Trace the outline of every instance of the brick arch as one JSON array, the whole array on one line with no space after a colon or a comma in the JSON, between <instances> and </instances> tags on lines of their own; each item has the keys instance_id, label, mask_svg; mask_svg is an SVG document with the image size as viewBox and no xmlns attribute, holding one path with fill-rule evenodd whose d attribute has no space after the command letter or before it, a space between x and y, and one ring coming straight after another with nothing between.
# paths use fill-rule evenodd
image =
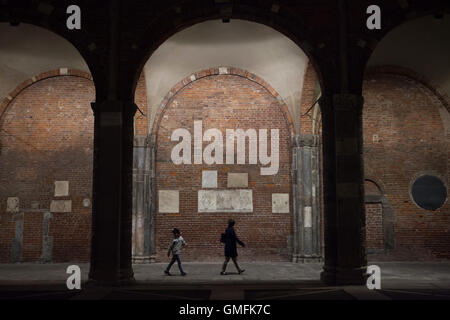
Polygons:
<instances>
[{"instance_id":1,"label":"brick arch","mask_svg":"<svg viewBox=\"0 0 450 320\"><path fill-rule=\"evenodd\" d=\"M369 79L378 75L398 75L406 77L415 81L422 85L431 91L439 100L447 110L450 114L450 97L439 85L432 82L424 76L410 69L403 67L391 65L382 65L380 66L368 67L365 73L364 80Z\"/></svg>"},{"instance_id":2,"label":"brick arch","mask_svg":"<svg viewBox=\"0 0 450 320\"><path fill-rule=\"evenodd\" d=\"M41 73L26 80L19 85L4 98L0 105L0 120L1 120L9 106L19 94L27 88L38 82L51 78L62 76L71 76L83 78L88 80L93 81L91 74L81 70L75 69L65 68L57 69Z\"/></svg>"},{"instance_id":3,"label":"brick arch","mask_svg":"<svg viewBox=\"0 0 450 320\"><path fill-rule=\"evenodd\" d=\"M153 136L156 136L159 129L161 120L167 108L170 104L173 97L185 87L191 83L200 79L207 77L219 75L224 75L239 76L256 83L263 87L268 92L277 99L281 107L280 109L285 119L285 120L292 139L295 134L293 121L287 106L279 94L264 80L260 77L243 69L232 67L223 67L227 68L227 73L220 73L219 68L223 68L221 67L215 67L196 72L188 76L179 82L166 94L157 111L155 116L151 131ZM289 142L291 144L291 138Z\"/></svg>"},{"instance_id":4,"label":"brick arch","mask_svg":"<svg viewBox=\"0 0 450 320\"><path fill-rule=\"evenodd\" d=\"M369 182L375 185L378 189L381 194L385 194L385 190L386 188L383 182L375 175L371 173L366 173L364 179L365 182Z\"/></svg>"},{"instance_id":5,"label":"brick arch","mask_svg":"<svg viewBox=\"0 0 450 320\"><path fill-rule=\"evenodd\" d=\"M373 186L377 189L377 195L381 195L383 194L383 190L380 185L376 180L366 177L365 178L364 182Z\"/></svg>"}]
</instances>

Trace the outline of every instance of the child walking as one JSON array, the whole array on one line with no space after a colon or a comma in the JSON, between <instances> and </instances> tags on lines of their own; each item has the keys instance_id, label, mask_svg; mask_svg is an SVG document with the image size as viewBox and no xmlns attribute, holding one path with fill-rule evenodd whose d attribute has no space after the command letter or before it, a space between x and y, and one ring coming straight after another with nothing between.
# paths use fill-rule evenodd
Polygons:
<instances>
[{"instance_id":1,"label":"child walking","mask_svg":"<svg viewBox=\"0 0 450 320\"><path fill-rule=\"evenodd\" d=\"M183 271L180 257L182 246L183 248L186 244L182 236L181 235L180 230L174 227L172 231L174 238L169 248L168 253L168 257L170 257L171 252L172 254L172 259L171 261L164 272L165 274L170 276L171 275L169 271L173 264L174 264L176 260L181 274L183 276L188 275Z\"/></svg>"}]
</instances>

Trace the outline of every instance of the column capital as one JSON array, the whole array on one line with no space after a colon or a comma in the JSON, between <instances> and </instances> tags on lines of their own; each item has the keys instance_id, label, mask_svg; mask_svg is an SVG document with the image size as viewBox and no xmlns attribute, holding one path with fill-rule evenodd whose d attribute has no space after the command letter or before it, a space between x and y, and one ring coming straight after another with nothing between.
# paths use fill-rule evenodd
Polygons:
<instances>
[{"instance_id":1,"label":"column capital","mask_svg":"<svg viewBox=\"0 0 450 320\"><path fill-rule=\"evenodd\" d=\"M315 147L319 146L319 142L320 140L318 135L310 134L297 134L299 135L294 135L292 138L292 147Z\"/></svg>"},{"instance_id":2,"label":"column capital","mask_svg":"<svg viewBox=\"0 0 450 320\"><path fill-rule=\"evenodd\" d=\"M146 147L148 143L148 136L140 136L136 135L134 138L134 147Z\"/></svg>"},{"instance_id":3,"label":"column capital","mask_svg":"<svg viewBox=\"0 0 450 320\"><path fill-rule=\"evenodd\" d=\"M121 113L125 115L130 115L134 116L138 108L136 104L132 101L110 100L99 101L91 102L91 107L94 113L95 114L100 112Z\"/></svg>"}]
</instances>

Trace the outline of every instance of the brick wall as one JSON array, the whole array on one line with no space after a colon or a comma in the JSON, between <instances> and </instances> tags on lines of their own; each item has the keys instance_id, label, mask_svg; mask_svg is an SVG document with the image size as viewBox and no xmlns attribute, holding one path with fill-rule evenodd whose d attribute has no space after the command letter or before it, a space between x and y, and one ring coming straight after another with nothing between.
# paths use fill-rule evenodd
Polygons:
<instances>
[{"instance_id":1,"label":"brick wall","mask_svg":"<svg viewBox=\"0 0 450 320\"><path fill-rule=\"evenodd\" d=\"M291 193L289 137L292 132L292 122L286 114L286 108L276 98L276 93L261 80L243 72L239 75L219 75L213 70L194 82L182 81L176 88L174 98L170 99L157 128L157 190L170 189L180 190L180 214L156 214L156 239L158 259L162 259L170 239L170 229L174 226L180 227L189 245L185 253L186 260L216 260L222 257L222 245L217 241L229 217L235 217L239 234L249 247L239 251L242 259L286 260L289 254L288 243L292 231L291 214L271 214L271 193ZM94 87L88 76L69 70L65 77L55 71L47 72L25 82L10 94L12 101L6 98L1 107L0 164L0 262L10 262L16 219L23 219L22 261L38 261L42 255L43 216L54 199L72 200L72 213L54 213L50 221L49 234L53 239L53 262L89 261L91 208L82 206L83 198L91 199L92 147L93 120L90 104L94 99ZM385 254L370 255L372 259L411 260L449 259L450 232L449 203L434 212L423 210L414 203L409 194L411 182L421 173L439 174L449 186L449 139L446 135L438 112L445 104L436 92L408 76L391 73L369 73L364 85L364 144L366 178L370 178L383 187L382 193L392 206L395 217L395 249ZM224 133L226 128L280 128L280 172L275 176L260 176L258 165L175 166L169 162L171 148L177 142L170 142L170 134L175 128L183 127L193 133L192 126L195 119L203 120L204 129L216 127ZM249 172L249 189L253 190L253 213L197 213L197 192L201 187L201 173L203 169L218 170L218 189L227 189L227 172ZM367 244L369 249L381 249L381 204L367 204ZM315 74L309 67L305 80L303 110L311 103ZM145 83L142 76L136 88L136 102L143 112L147 113ZM7 197L19 197L22 217L6 212ZM69 196L55 198L54 193L55 180L69 181ZM137 135L147 135L147 119L137 112L135 131ZM304 134L310 130L309 116L301 119Z\"/></svg>"},{"instance_id":2,"label":"brick wall","mask_svg":"<svg viewBox=\"0 0 450 320\"><path fill-rule=\"evenodd\" d=\"M367 203L365 209L366 207L366 246L368 250L377 249L375 250L380 250L384 249L383 234L383 228L382 207L382 203Z\"/></svg>"},{"instance_id":3,"label":"brick wall","mask_svg":"<svg viewBox=\"0 0 450 320\"><path fill-rule=\"evenodd\" d=\"M312 105L315 101L315 91L317 80L317 75L313 66L309 61L304 77L304 81L303 84L301 101L300 114L300 130L302 134L316 134L316 132L312 132L313 117L312 119L313 111L311 108Z\"/></svg>"},{"instance_id":4,"label":"brick wall","mask_svg":"<svg viewBox=\"0 0 450 320\"><path fill-rule=\"evenodd\" d=\"M0 180L3 187L0 193L1 215L5 215L6 224L1 224L0 229L8 227L13 215L5 213L7 197L18 197L20 201L20 211L24 213L22 261L38 261L42 253L43 216L45 211L49 211L51 201L63 199L72 201L72 212L54 212L49 227L49 235L53 237L53 258L55 262L64 261L88 261L90 246L90 224L91 208L82 206L83 198L91 199L91 188L93 133L93 117L90 104L94 100L95 90L91 80L76 76L59 76L40 80L21 90L8 106L2 118L0 139L1 147L0 161L2 165L0 169ZM55 181L69 181L69 197L54 197ZM8 252L12 239L9 231L9 237L2 240L2 246ZM7 260L4 255L2 251L2 260Z\"/></svg>"},{"instance_id":5,"label":"brick wall","mask_svg":"<svg viewBox=\"0 0 450 320\"><path fill-rule=\"evenodd\" d=\"M433 212L422 209L414 203L410 195L411 184L418 175L428 173L442 177L448 189L448 143L438 109L444 106L436 94L420 83L408 76L384 73L371 73L363 84L365 101L363 118L364 124L364 155L366 176L383 186L383 192L393 207L395 216L394 230L395 234L395 249L384 256L377 255L372 258L418 260L450 258L450 206L448 202L441 208ZM377 209L372 205L367 205L368 237L373 237L378 227L379 215Z\"/></svg>"},{"instance_id":6,"label":"brick wall","mask_svg":"<svg viewBox=\"0 0 450 320\"><path fill-rule=\"evenodd\" d=\"M220 235L226 227L228 218L236 219L236 230L239 237L247 244L247 248L238 250L241 260L287 261L289 255L288 240L292 232L292 207L290 203L290 213L272 213L272 193L291 193L289 130L288 122L279 101L263 86L242 76L234 75L203 75L204 77L179 88L162 113L157 131L156 168L157 190L180 190L180 213L156 213L156 237L157 261L166 261L167 248L171 240L170 230L174 227L180 228L184 237L188 244L184 253L184 259L188 261L223 260L223 246L219 241ZM174 165L170 157L172 148L178 143L170 141L171 133L178 128L186 128L193 135L194 120L203 120L203 130L217 128L225 135L225 129L280 129L280 168L277 175L269 176L260 176L260 165ZM248 189L253 190L253 213L199 213L197 206L197 193L202 187L202 170L218 170L218 189L227 189L227 172L248 172ZM204 142L203 147L209 144Z\"/></svg>"},{"instance_id":7,"label":"brick wall","mask_svg":"<svg viewBox=\"0 0 450 320\"><path fill-rule=\"evenodd\" d=\"M22 261L40 261L43 248L43 214L49 211L51 200L72 200L71 212L53 212L49 224L48 235L53 238L52 262L79 261L88 262L90 255L91 206L84 207L83 199L92 200L93 115L90 103L95 100L95 89L89 75L73 70L68 70L68 76L61 76L58 70L42 74L21 84L10 95L13 99L0 107L3 112L0 119L0 205L0 262L11 262L12 241L15 235L15 219L23 220ZM142 111L146 114L146 101L144 80L142 76L136 90L136 102ZM7 197L19 197L22 218L16 214L6 212ZM69 181L69 196L55 197L55 181ZM147 129L145 116L136 113L136 134L147 135Z\"/></svg>"}]
</instances>

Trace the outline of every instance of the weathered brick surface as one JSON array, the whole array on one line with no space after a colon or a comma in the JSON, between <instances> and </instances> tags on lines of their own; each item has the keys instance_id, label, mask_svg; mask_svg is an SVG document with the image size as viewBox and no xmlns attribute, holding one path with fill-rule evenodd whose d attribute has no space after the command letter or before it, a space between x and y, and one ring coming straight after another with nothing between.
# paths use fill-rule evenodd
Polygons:
<instances>
[{"instance_id":1,"label":"weathered brick surface","mask_svg":"<svg viewBox=\"0 0 450 320\"><path fill-rule=\"evenodd\" d=\"M436 94L417 81L408 76L389 74L370 74L364 84L364 155L366 176L383 187L383 192L392 204L395 212L395 249L385 258L394 259L448 259L450 255L450 206L448 202L441 208L433 212L424 210L415 204L410 195L411 184L419 174L429 173L441 176L448 188L448 138L446 137L439 111L444 106ZM377 216L370 205L367 206L368 222L372 222ZM368 244L372 246L378 242L373 239ZM373 231L368 234L373 235L377 231ZM373 227L379 228L376 222Z\"/></svg>"},{"instance_id":2,"label":"weathered brick surface","mask_svg":"<svg viewBox=\"0 0 450 320\"><path fill-rule=\"evenodd\" d=\"M382 207L381 203L370 203L366 205L366 245L367 249L377 249L379 250L384 249L383 234L383 227L382 222L383 224L382 213Z\"/></svg>"},{"instance_id":3,"label":"weathered brick surface","mask_svg":"<svg viewBox=\"0 0 450 320\"><path fill-rule=\"evenodd\" d=\"M43 216L41 212L28 212L24 214L23 240L23 247L22 262L38 261L40 259L42 250L42 234Z\"/></svg>"},{"instance_id":4,"label":"weathered brick surface","mask_svg":"<svg viewBox=\"0 0 450 320\"><path fill-rule=\"evenodd\" d=\"M189 245L185 253L186 260L221 260L222 246L217 240L229 217L236 218L238 235L250 245L239 253L244 260L286 260L289 254L288 240L292 232L291 214L271 214L271 193L291 193L289 138L292 133L292 123L282 102L276 99L277 95L264 80L239 69L232 69L234 75L219 75L215 68L195 74L198 80L192 82L188 76L172 90L173 98L164 100L168 107L159 111L160 123L153 129L158 133L157 166L157 189L180 189L180 214L156 214L156 239L158 259L163 261L172 226L180 226ZM0 204L0 262L11 262L11 245L15 232L13 215L5 212L7 197L19 196L21 209L24 213L23 261L38 261L42 253L42 227L44 211L49 209L51 200L56 199L72 200L72 213L54 213L50 221L49 235L53 238L53 261L88 261L90 252L91 208L82 207L83 198L91 198L93 117L90 104L95 98L95 91L89 75L69 69L69 76L61 76L56 69L37 76L35 82L28 80L10 93L12 101L5 99L1 105ZM383 70L384 74L368 73L364 88L365 103L364 110L365 171L366 177L381 186L381 192L392 205L395 216L395 248L387 254L372 255L373 259L416 260L449 259L449 202L434 213L421 209L412 200L409 193L414 178L423 173L438 174L448 186L450 176L449 137L445 133L438 109L445 106L446 97L420 83L423 79L412 80L414 74L395 75L395 70ZM280 170L277 176L260 176L259 167L251 165L187 166L175 166L170 163L170 150L177 142L170 142L170 133L178 127L186 128L193 134L194 119L203 120L204 130L214 127L225 133L225 128L281 128L280 153ZM249 172L249 186L253 191L254 213L197 213L197 192L201 187L201 173L203 169L218 170L218 189L227 189L227 172ZM366 204L367 249L380 249L384 248L381 204ZM316 77L310 66L306 74L301 115L307 110L312 102ZM143 113L147 113L145 83L142 75L136 89L136 102ZM69 197L54 197L54 180L69 180ZM137 111L135 130L136 135L147 135L147 119ZM301 118L301 133L311 133L311 119L307 116ZM39 202L39 210L31 209L34 201ZM365 193L378 193L375 188Z\"/></svg>"},{"instance_id":5,"label":"weathered brick surface","mask_svg":"<svg viewBox=\"0 0 450 320\"><path fill-rule=\"evenodd\" d=\"M51 200L72 200L72 212L66 213L55 212L50 220L49 234L53 239L53 248L52 257L54 262L77 261L89 261L90 251L91 219L91 206L83 207L83 199L92 199L93 114L90 103L95 100L95 89L90 76L77 70L68 70L69 76L59 76L59 69L38 75L35 82L29 80L20 85L10 94L12 101L6 101L1 105L0 160L0 222L0 262L11 262L11 246L15 232L15 225L12 214L6 213L6 199L13 196L20 198L20 210L24 212L23 242L22 261L39 261L42 253L43 217L45 211L49 211ZM136 102L141 110L146 113L145 83L142 76L136 90ZM69 181L69 196L59 197L54 196L55 181ZM136 117L136 134L147 135L147 119L137 112ZM33 202L39 202L38 210L33 209Z\"/></svg>"},{"instance_id":6,"label":"weathered brick surface","mask_svg":"<svg viewBox=\"0 0 450 320\"><path fill-rule=\"evenodd\" d=\"M0 193L1 214L4 215L6 198L10 196L20 197L20 209L24 212L23 249L23 261L39 261L42 251L43 210L49 211L51 200L72 200L72 213L53 213L53 217L50 221L50 236L54 237L55 261L89 261L91 207L85 209L81 204L84 198L91 198L93 131L93 118L90 102L94 101L95 90L92 81L86 78L70 76L59 76L40 80L22 89L8 106L2 118L1 131L0 180L3 187ZM69 197L54 197L55 181L69 181ZM12 240L11 235L2 241L2 245L9 251ZM32 210L32 202L39 202L39 210ZM10 224L1 224L1 229Z\"/></svg>"},{"instance_id":7,"label":"weathered brick surface","mask_svg":"<svg viewBox=\"0 0 450 320\"><path fill-rule=\"evenodd\" d=\"M302 93L300 113L300 130L302 134L313 134L312 129L313 118L312 120L313 111L312 106L315 101L315 89L317 81L317 75L311 63L308 63L304 78Z\"/></svg>"},{"instance_id":8,"label":"weathered brick surface","mask_svg":"<svg viewBox=\"0 0 450 320\"><path fill-rule=\"evenodd\" d=\"M211 75L205 70L206 77L179 87L179 92L175 94L162 114L157 137L156 169L158 190L180 190L180 212L176 214L156 213L156 235L157 261L165 261L168 246L171 240L170 231L172 227L180 228L188 245L184 254L186 260L221 260L223 255L223 246L219 241L220 235L226 227L228 218L235 218L238 236L247 244L247 248L239 250L241 260L263 260L267 261L288 260L288 240L292 231L292 203L289 208L291 213L273 214L271 205L272 193L291 193L289 131L289 127L279 101L261 85L241 76L235 75ZM171 133L178 128L186 128L193 135L194 120L203 120L203 131L209 128L217 128L225 135L225 129L280 129L280 169L276 176L260 176L260 165L174 165L170 159L171 149L178 143L170 141ZM197 193L202 187L202 170L218 170L218 189L227 189L227 172L248 172L249 181L248 188L253 190L253 213L197 213ZM204 142L203 148L209 144Z\"/></svg>"}]
</instances>

